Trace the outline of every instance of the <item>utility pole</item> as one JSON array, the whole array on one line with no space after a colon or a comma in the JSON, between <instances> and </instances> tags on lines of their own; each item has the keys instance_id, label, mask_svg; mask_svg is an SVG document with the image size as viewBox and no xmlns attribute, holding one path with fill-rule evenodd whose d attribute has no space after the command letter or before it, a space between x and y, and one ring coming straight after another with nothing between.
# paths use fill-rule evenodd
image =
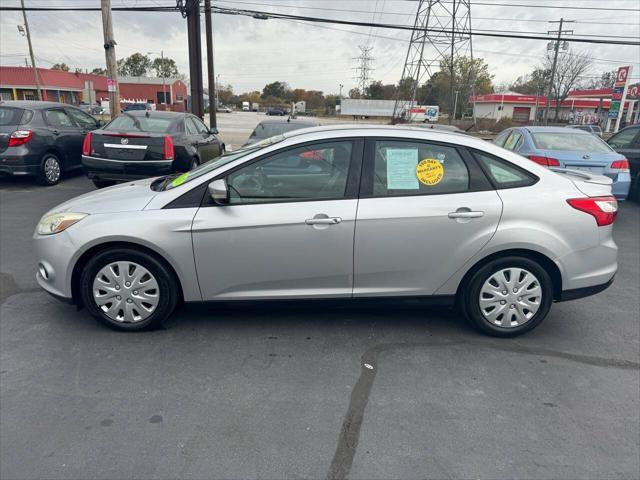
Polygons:
<instances>
[{"instance_id":1,"label":"utility pole","mask_svg":"<svg viewBox=\"0 0 640 480\"><path fill-rule=\"evenodd\" d=\"M38 74L33 51L29 27L28 23L25 9L24 0L21 0L22 11L25 29L31 61L32 66L34 75L34 82L37 92L39 101L43 101L42 93L39 82L38 78Z\"/></svg>"},{"instance_id":2,"label":"utility pole","mask_svg":"<svg viewBox=\"0 0 640 480\"><path fill-rule=\"evenodd\" d=\"M187 20L187 26L189 57L190 83L191 99L191 112L202 119L204 117L203 98L202 52L201 45L200 12L200 0L186 0L183 8L182 5L182 0L178 0L178 4L183 15Z\"/></svg>"},{"instance_id":3,"label":"utility pole","mask_svg":"<svg viewBox=\"0 0 640 480\"><path fill-rule=\"evenodd\" d=\"M114 90L109 92L110 100L110 113L112 118L120 114L120 102L119 87L117 75L117 66L115 48L116 43L114 39L111 8L111 0L101 0L102 21L103 21L104 46L106 59L107 72L107 76L109 80L109 90Z\"/></svg>"},{"instance_id":4,"label":"utility pole","mask_svg":"<svg viewBox=\"0 0 640 480\"><path fill-rule=\"evenodd\" d=\"M449 105L450 113L448 117L448 124L452 125L452 119L455 120L457 97L457 90L455 100L454 102L455 79L455 36L456 14L456 0L453 0L453 3L451 11L453 30L453 37L451 42L449 67L450 81L450 101Z\"/></svg>"},{"instance_id":5,"label":"utility pole","mask_svg":"<svg viewBox=\"0 0 640 480\"><path fill-rule=\"evenodd\" d=\"M548 50L550 49L551 43L554 43L553 47L554 51L554 59L553 59L551 75L549 85L548 94L546 98L544 117L544 125L548 125L548 118L552 93L553 93L553 88L557 64L558 54L561 47L561 38L563 33L573 33L572 30L563 31L563 26L565 22L568 23L574 21L566 21L562 18L558 21L552 21L548 23L559 23L559 27L557 31L548 31L549 34L557 34L557 40L548 44ZM561 49L565 50L568 48L567 45L563 45Z\"/></svg>"},{"instance_id":6,"label":"utility pole","mask_svg":"<svg viewBox=\"0 0 640 480\"><path fill-rule=\"evenodd\" d=\"M208 80L209 102L210 128L217 128L217 119L216 115L217 103L217 98L215 86L214 67L212 21L211 0L205 0L204 4L205 14L206 43L207 53L207 68Z\"/></svg>"}]
</instances>

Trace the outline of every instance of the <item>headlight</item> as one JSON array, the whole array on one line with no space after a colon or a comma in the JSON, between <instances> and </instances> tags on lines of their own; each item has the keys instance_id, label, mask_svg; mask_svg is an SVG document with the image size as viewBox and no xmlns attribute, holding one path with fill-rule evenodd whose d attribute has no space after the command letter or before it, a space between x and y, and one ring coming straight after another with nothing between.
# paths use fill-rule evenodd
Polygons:
<instances>
[{"instance_id":1,"label":"headlight","mask_svg":"<svg viewBox=\"0 0 640 480\"><path fill-rule=\"evenodd\" d=\"M44 216L38 224L36 230L39 235L48 235L60 233L84 218L89 214L81 213L62 212Z\"/></svg>"}]
</instances>

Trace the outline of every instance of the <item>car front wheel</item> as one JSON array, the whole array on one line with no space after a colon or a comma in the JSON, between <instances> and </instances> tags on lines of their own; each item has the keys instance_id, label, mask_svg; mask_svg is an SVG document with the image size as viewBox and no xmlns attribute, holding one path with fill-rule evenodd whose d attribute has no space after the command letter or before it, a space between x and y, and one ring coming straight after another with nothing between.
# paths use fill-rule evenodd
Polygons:
<instances>
[{"instance_id":1,"label":"car front wheel","mask_svg":"<svg viewBox=\"0 0 640 480\"><path fill-rule=\"evenodd\" d=\"M500 337L513 337L532 330L543 321L550 309L553 298L553 287L551 277L537 262L524 257L505 257L493 261L482 267L472 275L462 288L460 299L462 310L468 320L477 328L488 335Z\"/></svg>"},{"instance_id":2,"label":"car front wheel","mask_svg":"<svg viewBox=\"0 0 640 480\"><path fill-rule=\"evenodd\" d=\"M116 330L133 331L154 328L162 325L176 307L178 300L178 286L174 276L164 264L149 254L132 249L124 248L103 251L91 258L83 270L80 282L83 303L92 315L104 324Z\"/></svg>"}]
</instances>

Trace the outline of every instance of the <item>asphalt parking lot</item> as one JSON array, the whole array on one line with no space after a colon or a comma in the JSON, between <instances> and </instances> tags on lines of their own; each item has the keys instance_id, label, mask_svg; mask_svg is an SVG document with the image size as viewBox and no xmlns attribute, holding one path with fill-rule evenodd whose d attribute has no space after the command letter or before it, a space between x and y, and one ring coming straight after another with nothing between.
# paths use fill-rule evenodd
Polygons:
<instances>
[{"instance_id":1,"label":"asphalt parking lot","mask_svg":"<svg viewBox=\"0 0 640 480\"><path fill-rule=\"evenodd\" d=\"M523 338L501 340L480 336L453 311L426 307L418 301L371 303L340 302L226 304L182 307L169 329L137 334L116 333L101 326L86 313L52 299L37 288L30 239L38 218L54 205L94 188L80 173L51 188L38 187L26 179L0 181L0 477L4 479L59 478L127 478L310 479L473 478L512 479L636 478L640 477L640 205L622 203L614 235L620 248L618 274L612 287L597 296L555 305L544 324ZM235 146L258 116L252 114L219 115L222 138Z\"/></svg>"}]
</instances>

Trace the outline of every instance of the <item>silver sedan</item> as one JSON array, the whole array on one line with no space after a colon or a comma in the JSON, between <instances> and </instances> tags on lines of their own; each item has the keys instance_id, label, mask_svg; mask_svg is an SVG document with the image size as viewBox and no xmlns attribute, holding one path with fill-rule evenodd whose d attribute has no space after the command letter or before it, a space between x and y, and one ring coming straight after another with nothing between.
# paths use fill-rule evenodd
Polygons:
<instances>
[{"instance_id":1,"label":"silver sedan","mask_svg":"<svg viewBox=\"0 0 640 480\"><path fill-rule=\"evenodd\" d=\"M138 330L161 325L182 301L399 297L417 297L458 306L473 325L491 336L514 336L533 329L543 321L552 303L598 293L611 283L617 268L617 249L611 233L618 206L611 194L611 179L582 172L555 172L490 143L467 136L408 127L336 126L305 129L272 138L220 157L186 173L131 182L83 195L58 206L43 216L34 235L38 283L52 295L84 307L107 326L122 330Z\"/></svg>"}]
</instances>

